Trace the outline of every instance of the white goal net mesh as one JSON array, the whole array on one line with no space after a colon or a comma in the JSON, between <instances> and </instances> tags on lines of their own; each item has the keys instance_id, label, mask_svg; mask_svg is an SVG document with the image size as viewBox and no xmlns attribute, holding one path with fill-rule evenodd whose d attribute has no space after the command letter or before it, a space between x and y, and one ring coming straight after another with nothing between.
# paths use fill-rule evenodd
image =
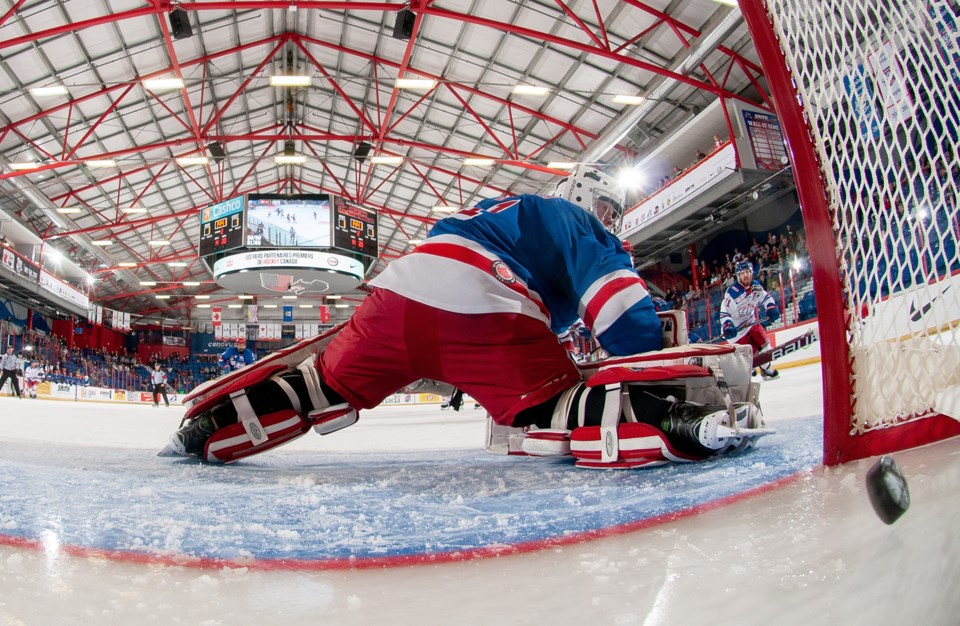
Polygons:
<instances>
[{"instance_id":1,"label":"white goal net mesh","mask_svg":"<svg viewBox=\"0 0 960 626\"><path fill-rule=\"evenodd\" d=\"M960 274L958 202L960 107L960 12L956 0L767 0L766 5L810 127L833 221L845 308L853 393L851 433L861 433L948 411L960 398L960 344L957 330L960 319Z\"/></svg>"}]
</instances>

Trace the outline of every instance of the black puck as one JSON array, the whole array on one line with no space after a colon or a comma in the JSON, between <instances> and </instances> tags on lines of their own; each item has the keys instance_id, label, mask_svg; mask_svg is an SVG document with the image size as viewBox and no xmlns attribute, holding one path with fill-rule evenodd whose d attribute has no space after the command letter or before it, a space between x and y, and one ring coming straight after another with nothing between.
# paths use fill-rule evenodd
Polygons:
<instances>
[{"instance_id":1,"label":"black puck","mask_svg":"<svg viewBox=\"0 0 960 626\"><path fill-rule=\"evenodd\" d=\"M871 503L878 517L886 524L892 524L903 515L909 507L910 501L908 486L904 476L892 457L882 456L869 470L866 475L866 488Z\"/></svg>"}]
</instances>

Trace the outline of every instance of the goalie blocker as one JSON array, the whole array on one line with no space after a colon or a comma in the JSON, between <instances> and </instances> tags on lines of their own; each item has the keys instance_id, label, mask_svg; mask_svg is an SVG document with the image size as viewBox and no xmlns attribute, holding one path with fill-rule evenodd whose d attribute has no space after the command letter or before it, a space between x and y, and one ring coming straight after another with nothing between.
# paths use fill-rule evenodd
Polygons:
<instances>
[{"instance_id":1,"label":"goalie blocker","mask_svg":"<svg viewBox=\"0 0 960 626\"><path fill-rule=\"evenodd\" d=\"M360 414L321 382L314 366L316 355L335 337L338 327L319 336L306 340L220 378L207 382L185 396L184 403L187 408L182 427L159 454L163 456L197 456L206 461L216 463L229 463L298 439L312 428L322 436L353 424L358 420Z\"/></svg>"}]
</instances>

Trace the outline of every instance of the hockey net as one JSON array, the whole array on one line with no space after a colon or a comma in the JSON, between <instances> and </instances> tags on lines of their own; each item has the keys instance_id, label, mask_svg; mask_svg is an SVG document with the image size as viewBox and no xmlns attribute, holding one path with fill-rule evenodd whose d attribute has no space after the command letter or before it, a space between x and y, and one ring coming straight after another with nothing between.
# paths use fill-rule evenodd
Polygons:
<instances>
[{"instance_id":1,"label":"hockey net","mask_svg":"<svg viewBox=\"0 0 960 626\"><path fill-rule=\"evenodd\" d=\"M958 423L946 417L960 405L960 268L958 206L960 123L960 14L957 1L939 0L740 0L740 7L752 32L789 147L808 237L824 352L825 412L824 461L830 464L918 445L959 433Z\"/></svg>"}]
</instances>

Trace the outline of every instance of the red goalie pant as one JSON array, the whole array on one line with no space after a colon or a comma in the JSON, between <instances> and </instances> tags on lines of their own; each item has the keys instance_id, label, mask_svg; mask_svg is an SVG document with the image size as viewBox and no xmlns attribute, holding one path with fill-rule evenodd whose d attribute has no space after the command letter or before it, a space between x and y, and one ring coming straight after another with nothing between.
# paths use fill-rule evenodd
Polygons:
<instances>
[{"instance_id":1,"label":"red goalie pant","mask_svg":"<svg viewBox=\"0 0 960 626\"><path fill-rule=\"evenodd\" d=\"M580 373L556 337L544 323L528 316L503 313L464 314L439 310L383 289L375 289L319 356L318 367L325 382L357 409L373 408L389 395L421 378L442 381L458 387L478 401L498 424L510 425L518 412L547 400L581 380Z\"/></svg>"}]
</instances>

